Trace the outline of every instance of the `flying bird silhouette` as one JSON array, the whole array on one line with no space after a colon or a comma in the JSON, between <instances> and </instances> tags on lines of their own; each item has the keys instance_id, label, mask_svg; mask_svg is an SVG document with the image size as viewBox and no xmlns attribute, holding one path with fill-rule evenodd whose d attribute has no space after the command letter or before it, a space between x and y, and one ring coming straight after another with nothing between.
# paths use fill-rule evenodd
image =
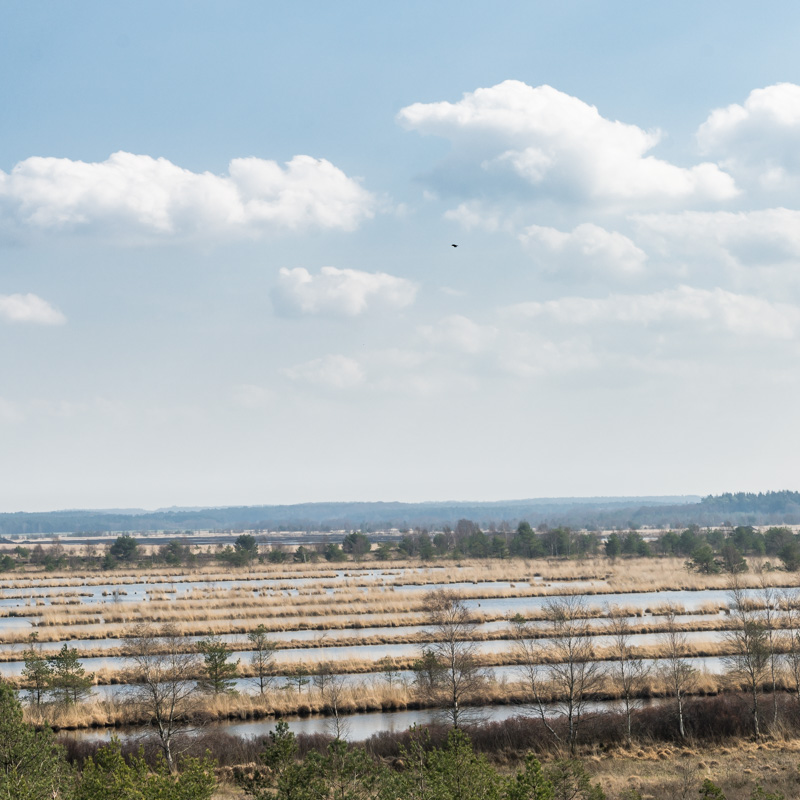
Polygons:
<instances>
[{"instance_id":1,"label":"flying bird silhouette","mask_svg":"<svg viewBox=\"0 0 800 800\"><path fill-rule=\"evenodd\" d=\"M450 246L455 248L459 246L456 244L450 244L452 245Z\"/></svg>"}]
</instances>

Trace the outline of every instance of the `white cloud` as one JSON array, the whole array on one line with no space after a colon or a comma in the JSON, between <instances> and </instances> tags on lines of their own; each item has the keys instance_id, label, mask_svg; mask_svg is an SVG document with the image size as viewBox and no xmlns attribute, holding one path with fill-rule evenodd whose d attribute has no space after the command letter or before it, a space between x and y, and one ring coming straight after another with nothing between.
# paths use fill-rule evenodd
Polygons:
<instances>
[{"instance_id":1,"label":"white cloud","mask_svg":"<svg viewBox=\"0 0 800 800\"><path fill-rule=\"evenodd\" d=\"M510 308L511 312L525 317L549 320L562 324L583 326L612 323L633 324L645 326L664 324L683 326L688 323L698 323L710 329L748 336L758 336L777 339L794 339L800 329L800 309L793 305L771 302L755 296L738 294L721 289L707 290L682 286L677 288L644 295L613 295L600 299L569 297L551 301L522 303Z\"/></svg>"},{"instance_id":2,"label":"white cloud","mask_svg":"<svg viewBox=\"0 0 800 800\"><path fill-rule=\"evenodd\" d=\"M420 332L425 339L433 344L450 348L468 354L476 354L487 351L491 346L497 337L498 331L494 326L477 324L465 316L457 315L452 315L441 320L434 325L421 327Z\"/></svg>"},{"instance_id":3,"label":"white cloud","mask_svg":"<svg viewBox=\"0 0 800 800\"><path fill-rule=\"evenodd\" d=\"M65 316L48 302L34 294L22 294L0 295L0 318L8 322L47 325L59 325L66 322Z\"/></svg>"},{"instance_id":4,"label":"white cloud","mask_svg":"<svg viewBox=\"0 0 800 800\"><path fill-rule=\"evenodd\" d=\"M301 314L324 314L338 316L357 316L372 306L400 309L413 303L418 287L410 281L384 273L372 273L350 269L338 269L334 267L323 267L316 277L304 268L280 269L278 283L272 291L272 298L277 312L288 315Z\"/></svg>"},{"instance_id":5,"label":"white cloud","mask_svg":"<svg viewBox=\"0 0 800 800\"><path fill-rule=\"evenodd\" d=\"M419 368L429 359L429 355L407 348L386 348L368 353L365 359L368 363L371 371L376 370L383 370L389 372L401 372Z\"/></svg>"},{"instance_id":6,"label":"white cloud","mask_svg":"<svg viewBox=\"0 0 800 800\"><path fill-rule=\"evenodd\" d=\"M92 163L52 157L32 157L18 163L9 173L0 172L0 210L6 221L39 230L100 230L104 232L169 236L252 234L270 228L294 229L312 227L351 230L375 213L376 198L353 179L326 160L298 154L283 167L274 161L243 157L230 162L228 175L192 172L163 159L117 151L104 162Z\"/></svg>"},{"instance_id":7,"label":"white cloud","mask_svg":"<svg viewBox=\"0 0 800 800\"><path fill-rule=\"evenodd\" d=\"M257 409L264 408L270 405L274 397L274 393L272 390L259 386L251 384L241 384L233 387L232 394L232 399L235 405L249 409Z\"/></svg>"},{"instance_id":8,"label":"white cloud","mask_svg":"<svg viewBox=\"0 0 800 800\"><path fill-rule=\"evenodd\" d=\"M495 232L502 229L510 230L510 222L504 219L499 210L495 208L490 208L478 201L471 201L459 204L458 208L447 210L444 215L445 219L458 223L466 230L481 229L491 232Z\"/></svg>"},{"instance_id":9,"label":"white cloud","mask_svg":"<svg viewBox=\"0 0 800 800\"><path fill-rule=\"evenodd\" d=\"M617 232L613 232L591 223L582 223L570 232L563 232L551 227L532 225L526 228L519 236L520 241L527 247L537 261L546 271L582 275L590 275L594 273L604 273L626 277L642 273L647 255L627 237Z\"/></svg>"},{"instance_id":10,"label":"white cloud","mask_svg":"<svg viewBox=\"0 0 800 800\"><path fill-rule=\"evenodd\" d=\"M800 151L797 145L800 134L800 86L790 83L781 83L751 91L743 105L735 104L714 110L698 130L697 137L701 151L721 160L726 168L763 189L779 189L793 184L792 179L800 176Z\"/></svg>"},{"instance_id":11,"label":"white cloud","mask_svg":"<svg viewBox=\"0 0 800 800\"><path fill-rule=\"evenodd\" d=\"M292 380L335 389L346 389L353 388L363 383L365 379L365 374L359 362L343 355L329 355L322 358L316 359L285 369L283 373Z\"/></svg>"},{"instance_id":12,"label":"white cloud","mask_svg":"<svg viewBox=\"0 0 800 800\"><path fill-rule=\"evenodd\" d=\"M514 338L513 342L498 354L499 364L502 369L520 378L539 377L545 375L591 370L601 366L601 359L593 350L591 342L586 337L570 338L559 342L542 337L519 337Z\"/></svg>"},{"instance_id":13,"label":"white cloud","mask_svg":"<svg viewBox=\"0 0 800 800\"><path fill-rule=\"evenodd\" d=\"M17 404L2 397L0 397L0 422L7 422L9 423L22 421L24 418L22 411Z\"/></svg>"},{"instance_id":14,"label":"white cloud","mask_svg":"<svg viewBox=\"0 0 800 800\"><path fill-rule=\"evenodd\" d=\"M784 208L774 208L747 212L685 212L678 214L661 214L639 215L633 218L643 235L651 237L653 247L669 258L682 257L689 259L701 260L715 257L730 265L769 266L788 263L795 265L800 259L800 211Z\"/></svg>"},{"instance_id":15,"label":"white cloud","mask_svg":"<svg viewBox=\"0 0 800 800\"><path fill-rule=\"evenodd\" d=\"M521 378L567 373L578 370L593 369L599 365L599 359L593 351L589 338L584 336L555 339L529 330L520 330L515 324L514 315L503 314L494 324L484 324L460 315L452 315L441 320L434 325L421 327L420 332L425 340L439 350L433 362L439 370L455 367L453 352L480 359L486 367Z\"/></svg>"},{"instance_id":16,"label":"white cloud","mask_svg":"<svg viewBox=\"0 0 800 800\"><path fill-rule=\"evenodd\" d=\"M732 178L712 163L703 163L686 169L646 154L660 141L661 133L601 117L597 108L548 86L531 87L520 81L508 80L495 86L468 93L458 102L416 103L400 110L398 120L408 128L447 138L454 143L457 162L478 164L486 176L512 173L537 189L537 196L588 201L696 200L725 200L736 196L737 190ZM454 175L450 183L457 184L459 177Z\"/></svg>"}]
</instances>

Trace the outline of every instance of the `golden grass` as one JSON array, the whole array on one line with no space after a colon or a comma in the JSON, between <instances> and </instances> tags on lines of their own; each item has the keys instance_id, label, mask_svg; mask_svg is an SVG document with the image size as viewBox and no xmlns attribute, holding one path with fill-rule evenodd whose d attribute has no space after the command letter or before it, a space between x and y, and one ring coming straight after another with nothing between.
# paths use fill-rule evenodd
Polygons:
<instances>
[{"instance_id":1,"label":"golden grass","mask_svg":"<svg viewBox=\"0 0 800 800\"><path fill-rule=\"evenodd\" d=\"M593 616L602 618L607 612L606 595L619 592L649 592L652 599L645 610L629 607L633 633L658 633L664 629L663 621L642 619L643 613L662 614L666 609L655 592L670 589L692 591L727 588L727 577L699 575L685 571L683 559L627 559L614 562L602 558L577 561L562 560L451 562L417 568L397 563L255 565L251 568L219 572L219 568L132 570L78 577L71 573L3 582L5 596L24 597L25 588L53 587L55 605L40 605L34 596L28 601L38 604L0 611L0 616L27 616L35 619L42 644L75 638L102 639L122 636L131 623L144 620L175 623L185 635L247 633L263 623L269 631L335 630L390 626L394 630L377 635L278 642L277 649L308 649L309 659L277 665L276 670L282 672L323 659L328 646L376 646L394 644L422 644L434 641L430 633L403 632L403 626L425 624L425 592L403 589L410 584L472 584L455 590L463 599L530 598L569 593L585 593ZM151 593L148 601L128 602L122 588L114 602L83 603L83 586L107 584L114 586L138 582ZM217 698L206 712L218 719L228 715L266 713L265 699L242 696ZM130 709L116 701L96 701L85 705L89 725L121 722ZM387 697L373 679L358 690L358 703L410 703L407 695ZM482 702L512 702L522 697L521 689L511 680L489 688ZM691 642L686 656L722 656L730 651L725 641ZM377 659L337 659L337 671L350 675L375 672ZM684 631L717 631L730 627L730 619L722 617L682 621ZM479 656L484 667L514 665L515 654L508 648ZM700 673L695 691L713 693L725 687L722 677ZM272 714L297 711L286 692L271 696ZM248 580L275 579L271 586L213 587L213 581ZM772 585L797 585L797 576L775 571L765 576ZM509 630L478 631L476 641L507 641ZM95 674L96 683L115 683L124 678L120 671L104 669ZM81 650L82 657L122 655L121 650L86 647ZM504 619L502 614L474 609L473 620L479 623ZM27 631L4 631L0 643L25 642ZM176 584L201 580L209 583L176 597ZM694 614L717 614L725 606L708 602ZM77 725L84 712L78 707L63 712L71 715L65 725ZM529 606L523 614L529 620L544 619L545 611ZM637 648L643 656L657 657L661 648L655 644ZM397 669L409 669L414 656L394 658ZM647 690L654 696L664 692L656 676ZM364 571L382 569L388 573L373 581ZM19 660L19 653L0 653L0 660ZM751 585L758 585L762 577L752 574L743 577ZM247 641L231 644L236 651L247 649ZM241 675L248 676L249 664L240 664ZM610 684L603 688L604 696L614 696ZM604 658L609 652L598 647L597 658ZM510 587L493 585L500 581L511 583ZM289 596L286 591L297 588L300 593ZM602 625L592 631L603 635ZM299 578L311 583L297 585Z\"/></svg>"},{"instance_id":2,"label":"golden grass","mask_svg":"<svg viewBox=\"0 0 800 800\"><path fill-rule=\"evenodd\" d=\"M320 635L316 638L278 640L274 642L276 650L293 649L324 649L330 647L360 647L371 646L433 643L438 639L432 629L402 633L402 626L398 626L395 633L340 637L327 635L331 630L319 629ZM714 633L733 629L735 623L729 617L716 620L686 621L679 626L681 631ZM464 641L487 642L510 642L515 636L510 627L496 630L477 630ZM126 648L122 645L118 647L98 647L82 646L79 651L81 658L123 656ZM635 635L656 635L665 631L668 623L661 621L655 621L648 623L631 623L630 632ZM54 654L59 648L62 640L39 638L43 655ZM251 650L251 646L245 634L241 640L228 642L228 647L234 652ZM20 650L0 652L0 663L20 661ZM592 635L599 636L608 634L604 626L599 625L591 628ZM190 653L196 646L195 642L187 639L184 650ZM543 640L549 636L545 629L537 632ZM114 637L97 636L97 640ZM119 634L124 635L126 629L121 629ZM232 632L226 628L226 634ZM70 641L68 635L64 641ZM421 620L416 620L417 627Z\"/></svg>"},{"instance_id":3,"label":"golden grass","mask_svg":"<svg viewBox=\"0 0 800 800\"><path fill-rule=\"evenodd\" d=\"M641 797L656 800L674 800L678 798L698 798L701 782L707 777L722 789L727 800L750 800L757 783L767 792L783 795L789 800L800 796L800 778L797 767L800 754L800 739L777 739L758 743L741 740L723 746L690 744L685 747L644 743L629 750L621 748L607 752L587 750L582 754L594 781L600 783L610 798L621 798L630 790L638 791Z\"/></svg>"},{"instance_id":4,"label":"golden grass","mask_svg":"<svg viewBox=\"0 0 800 800\"><path fill-rule=\"evenodd\" d=\"M293 582L299 579L331 580L335 573L344 571L344 581L353 581L357 586L375 582L364 573L380 570L388 573L385 577L398 586L416 583L484 582L501 580L526 581L539 576L543 582L589 580L608 581L615 592L623 585L631 591L672 589L726 588L726 576L686 572L684 558L623 558L615 560L598 557L580 560L534 559L438 561L423 565L418 562L378 561L302 564L253 564L246 567L221 569L218 565L186 568L159 567L78 573L73 571L51 572L29 572L18 578L9 576L0 581L0 589L19 589L37 587L73 587L147 582L179 584L194 581L244 581L270 579ZM797 585L797 577L781 571L765 573L770 585ZM745 585L759 586L761 577L754 572L742 576ZM752 564L764 560L751 559Z\"/></svg>"},{"instance_id":5,"label":"golden grass","mask_svg":"<svg viewBox=\"0 0 800 800\"><path fill-rule=\"evenodd\" d=\"M258 694L254 682L252 692L239 694L197 695L193 715L196 719L213 720L254 719L277 716L325 713L326 702L319 690L310 683L299 691L296 687L280 688L283 682L277 681L263 695ZM66 707L50 705L38 709L28 706L25 711L27 720L36 723L48 722L58 728L79 728L142 724L150 721L139 707L127 701L130 696L123 689L117 696L106 699L96 699ZM395 680L391 686L377 673L352 682L344 688L339 704L341 713L350 714L429 707L431 702L418 694L412 682ZM488 681L477 696L471 697L471 703L478 705L523 705L530 700L525 686L517 680ZM731 688L721 676L699 673L693 692L702 695L716 694ZM640 694L645 697L668 697L667 688L661 677L654 673ZM619 700L620 692L607 676L592 696L597 700ZM557 692L544 689L542 696L547 703L562 699Z\"/></svg>"}]
</instances>

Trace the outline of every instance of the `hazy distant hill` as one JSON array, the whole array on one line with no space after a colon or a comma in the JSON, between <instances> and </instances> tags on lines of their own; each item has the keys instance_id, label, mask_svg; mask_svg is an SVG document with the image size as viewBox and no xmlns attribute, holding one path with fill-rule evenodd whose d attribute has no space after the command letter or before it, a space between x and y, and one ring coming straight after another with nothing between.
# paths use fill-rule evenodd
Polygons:
<instances>
[{"instance_id":1,"label":"hazy distant hill","mask_svg":"<svg viewBox=\"0 0 800 800\"><path fill-rule=\"evenodd\" d=\"M312 503L292 505L254 506L189 509L177 508L154 511L131 509L108 511L77 510L36 513L0 513L0 535L20 534L118 531L268 529L274 530L377 529L454 525L458 519L467 518L486 528L504 522L514 526L523 519L534 525L541 524L604 528L629 525L680 526L696 523L704 526L724 524L781 524L800 523L800 493L782 491L760 494L738 493L701 498L697 496L558 498L547 498L492 502L439 502L417 503L377 502Z\"/></svg>"}]
</instances>

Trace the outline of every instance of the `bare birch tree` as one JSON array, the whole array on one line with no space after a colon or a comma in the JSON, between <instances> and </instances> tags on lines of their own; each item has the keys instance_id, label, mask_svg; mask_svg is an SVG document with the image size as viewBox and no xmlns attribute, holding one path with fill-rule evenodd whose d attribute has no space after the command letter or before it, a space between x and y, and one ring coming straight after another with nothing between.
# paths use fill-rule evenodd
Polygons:
<instances>
[{"instance_id":1,"label":"bare birch tree","mask_svg":"<svg viewBox=\"0 0 800 800\"><path fill-rule=\"evenodd\" d=\"M140 622L125 634L125 652L130 665L127 676L129 681L131 702L139 706L143 712L151 716L155 723L160 744L170 772L175 772L176 737L185 728L188 716L191 712L196 691L196 679L202 667L202 661L197 651L186 652L184 639L173 625L168 624L157 630L150 622Z\"/></svg>"},{"instance_id":2,"label":"bare birch tree","mask_svg":"<svg viewBox=\"0 0 800 800\"><path fill-rule=\"evenodd\" d=\"M783 646L786 652L785 656L796 699L800 702L800 593L795 589L784 591L781 597L781 604L784 622Z\"/></svg>"},{"instance_id":3,"label":"bare birch tree","mask_svg":"<svg viewBox=\"0 0 800 800\"><path fill-rule=\"evenodd\" d=\"M618 688L622 696L626 720L626 740L629 747L632 743L632 721L633 711L641 704L639 698L646 685L652 667L651 663L640 656L632 646L632 630L627 612L618 608L613 607L608 610L607 634L611 637L611 663L608 669L610 676Z\"/></svg>"},{"instance_id":4,"label":"bare birch tree","mask_svg":"<svg viewBox=\"0 0 800 800\"><path fill-rule=\"evenodd\" d=\"M425 602L430 627L435 641L426 647L422 657L433 657L438 667L435 680L428 682L427 691L438 704L447 709L447 716L453 727L457 728L477 716L467 703L477 698L485 683L485 671L480 668L477 657L477 644L472 639L476 625L471 621L469 609L459 596L445 590L437 590L426 595Z\"/></svg>"},{"instance_id":5,"label":"bare birch tree","mask_svg":"<svg viewBox=\"0 0 800 800\"><path fill-rule=\"evenodd\" d=\"M727 668L729 675L746 688L750 696L754 738L759 739L761 735L758 701L759 692L769 672L770 661L768 636L762 613L747 596L744 589L735 578L729 591L731 617L735 627L723 633L723 639L733 651L722 659Z\"/></svg>"},{"instance_id":6,"label":"bare birch tree","mask_svg":"<svg viewBox=\"0 0 800 800\"><path fill-rule=\"evenodd\" d=\"M780 642L781 638L780 625L781 610L780 605L780 598L776 589L769 585L765 572L760 573L761 584L760 599L763 606L762 613L762 618L766 636L769 678L771 686L772 702L773 709L772 722L773 727L777 726L779 711L777 689L777 679L781 658L781 652Z\"/></svg>"},{"instance_id":7,"label":"bare birch tree","mask_svg":"<svg viewBox=\"0 0 800 800\"><path fill-rule=\"evenodd\" d=\"M603 676L602 665L596 660L588 611L584 598L580 594L550 599L545 605L545 624L539 631L528 624L516 622L516 652L533 707L557 742L564 742L555 727L547 720L547 697L552 699L550 707L565 718L567 728L566 742L571 753L575 753L581 720L593 692L599 689Z\"/></svg>"},{"instance_id":8,"label":"bare birch tree","mask_svg":"<svg viewBox=\"0 0 800 800\"><path fill-rule=\"evenodd\" d=\"M317 666L312 678L314 685L319 692L326 710L329 714L327 727L336 740L345 739L349 728L348 720L342 716L342 702L344 698L345 686L345 676L334 671L335 667L325 661Z\"/></svg>"},{"instance_id":9,"label":"bare birch tree","mask_svg":"<svg viewBox=\"0 0 800 800\"><path fill-rule=\"evenodd\" d=\"M659 664L659 668L664 680L675 699L679 733L682 739L686 737L684 714L684 698L694 684L696 676L696 671L686 658L687 638L685 633L681 629L677 617L679 612L675 605L669 605L665 614L666 618L665 631L659 635L661 646L661 658Z\"/></svg>"},{"instance_id":10,"label":"bare birch tree","mask_svg":"<svg viewBox=\"0 0 800 800\"><path fill-rule=\"evenodd\" d=\"M787 667L789 684L794 691L795 699L800 704L800 590L794 588L783 590L780 594L779 599L782 631L779 635L779 644L782 654L782 658Z\"/></svg>"}]
</instances>

